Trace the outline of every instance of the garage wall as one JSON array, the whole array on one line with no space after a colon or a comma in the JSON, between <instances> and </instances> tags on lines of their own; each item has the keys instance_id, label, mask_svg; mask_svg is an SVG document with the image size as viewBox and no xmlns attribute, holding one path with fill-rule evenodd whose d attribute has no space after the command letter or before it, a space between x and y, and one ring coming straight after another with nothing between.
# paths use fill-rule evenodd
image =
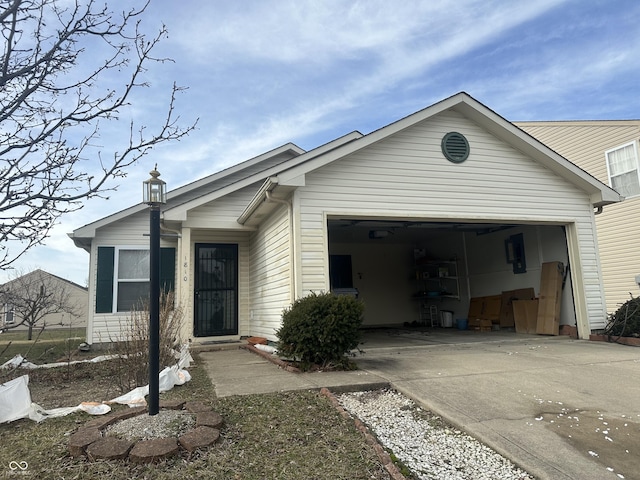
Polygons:
<instances>
[{"instance_id":1,"label":"garage wall","mask_svg":"<svg viewBox=\"0 0 640 480\"><path fill-rule=\"evenodd\" d=\"M587 195L549 170L491 135L456 112L447 111L355 153L307 174L306 185L297 190L300 213L301 262L300 267L302 291L321 291L329 288L326 228L326 217L333 215L369 215L374 217L432 220L490 220L498 222L537 223L576 223L578 235L576 256L582 260L582 291L588 292L586 320L593 325L605 319L600 272L595 251L595 228L592 209ZM450 163L441 153L440 144L442 137L449 131L457 131L467 136L471 151L468 160L461 164Z\"/></svg>"},{"instance_id":2,"label":"garage wall","mask_svg":"<svg viewBox=\"0 0 640 480\"><path fill-rule=\"evenodd\" d=\"M401 244L385 242L370 241L365 243L331 243L330 254L351 255L354 287L358 289L359 297L365 304L364 326L396 325L414 321L418 319L418 307L417 302L412 302L411 297L415 289L415 282L411 280L412 250L411 244Z\"/></svg>"},{"instance_id":3,"label":"garage wall","mask_svg":"<svg viewBox=\"0 0 640 480\"><path fill-rule=\"evenodd\" d=\"M426 250L428 257L435 260L458 259L459 278L461 299L439 299L433 302L439 310L451 310L459 317L464 317L468 308L468 293L466 275L464 266L462 234L457 232L412 231L410 240L400 241L396 240L397 235L375 240L368 239L366 230L350 239L330 242L330 254L352 255L353 285L359 290L359 298L365 302L364 326L385 326L398 325L419 320L419 301L415 296L422 288L415 278L414 248Z\"/></svg>"},{"instance_id":4,"label":"garage wall","mask_svg":"<svg viewBox=\"0 0 640 480\"><path fill-rule=\"evenodd\" d=\"M540 226L522 226L489 234L477 236L473 233L466 233L465 237L471 297L475 297L499 294L503 291L524 288L533 288L537 296L540 290L541 266L544 262L561 261L566 267L569 263L564 230L562 226L538 225ZM509 236L523 233L527 268L526 273L514 274L511 264L506 262L504 242ZM572 286L569 278L564 290L561 305L561 324L575 325L575 313Z\"/></svg>"}]
</instances>

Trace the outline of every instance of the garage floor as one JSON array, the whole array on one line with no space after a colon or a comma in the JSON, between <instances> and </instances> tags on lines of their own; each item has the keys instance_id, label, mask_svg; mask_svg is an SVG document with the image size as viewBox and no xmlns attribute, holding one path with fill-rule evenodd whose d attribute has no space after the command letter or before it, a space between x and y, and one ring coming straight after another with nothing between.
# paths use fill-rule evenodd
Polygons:
<instances>
[{"instance_id":1,"label":"garage floor","mask_svg":"<svg viewBox=\"0 0 640 480\"><path fill-rule=\"evenodd\" d=\"M363 329L360 349L366 349L366 347L374 348L397 347L439 345L448 345L462 343L482 343L494 341L534 339L541 337L537 335L518 334L513 331L505 330L486 332L481 332L473 330L459 330L455 328L400 328L369 328Z\"/></svg>"}]
</instances>

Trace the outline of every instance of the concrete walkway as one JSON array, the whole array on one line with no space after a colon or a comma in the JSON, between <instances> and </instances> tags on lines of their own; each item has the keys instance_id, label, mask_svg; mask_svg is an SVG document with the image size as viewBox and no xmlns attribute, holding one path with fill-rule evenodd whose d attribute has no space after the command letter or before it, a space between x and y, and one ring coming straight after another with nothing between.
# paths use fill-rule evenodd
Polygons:
<instances>
[{"instance_id":1,"label":"concrete walkway","mask_svg":"<svg viewBox=\"0 0 640 480\"><path fill-rule=\"evenodd\" d=\"M365 334L361 353L357 358L359 371L297 374L284 371L255 354L237 348L199 353L219 396L250 394L326 387L335 390L374 388L387 384L413 399L422 406L433 411L492 448L540 479L562 480L640 479L640 349L616 344L575 340L565 337L526 336L500 332L479 333L439 330L431 334L415 331L387 330Z\"/></svg>"}]
</instances>

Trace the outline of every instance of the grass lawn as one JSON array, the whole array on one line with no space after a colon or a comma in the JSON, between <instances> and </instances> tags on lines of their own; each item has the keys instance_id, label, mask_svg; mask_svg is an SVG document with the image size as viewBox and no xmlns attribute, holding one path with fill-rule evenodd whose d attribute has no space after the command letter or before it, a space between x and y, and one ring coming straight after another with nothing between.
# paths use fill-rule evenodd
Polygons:
<instances>
[{"instance_id":1,"label":"grass lawn","mask_svg":"<svg viewBox=\"0 0 640 480\"><path fill-rule=\"evenodd\" d=\"M54 362L72 353L79 354L77 349L79 344L85 341L86 328L47 328L39 334L39 329L34 329L32 341L27 340L27 330L10 330L0 334L0 365L18 354L37 364Z\"/></svg>"},{"instance_id":2,"label":"grass lawn","mask_svg":"<svg viewBox=\"0 0 640 480\"><path fill-rule=\"evenodd\" d=\"M15 473L9 469L10 462L27 462L28 468L23 473L39 479L156 479L275 479L282 480L315 479L389 479L373 449L356 429L352 420L344 419L323 395L312 391L216 398L213 385L194 354L195 361L189 369L193 380L162 394L161 398L205 401L225 418L220 441L208 449L180 455L153 465L137 465L124 461L106 461L90 462L86 459L72 459L67 452L67 437L93 417L85 413L77 413L61 418L46 420L39 424L27 419L0 425L0 478L13 478ZM53 369L29 371L32 400L46 408L76 405L83 401L108 400L120 393L114 391L114 369L110 361L97 364L83 364Z\"/></svg>"}]
</instances>

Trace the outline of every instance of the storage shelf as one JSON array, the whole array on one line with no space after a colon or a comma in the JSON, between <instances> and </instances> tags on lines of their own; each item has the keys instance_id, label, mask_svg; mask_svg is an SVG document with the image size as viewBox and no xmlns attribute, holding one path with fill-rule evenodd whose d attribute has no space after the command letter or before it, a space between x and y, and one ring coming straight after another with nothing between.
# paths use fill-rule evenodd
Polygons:
<instances>
[{"instance_id":1,"label":"storage shelf","mask_svg":"<svg viewBox=\"0 0 640 480\"><path fill-rule=\"evenodd\" d=\"M432 260L416 259L414 267L415 280L418 293L414 294L413 298L419 301L419 312L418 321L422 324L440 325L440 318L434 318L434 312L438 310L432 305L448 299L455 300L460 300L460 295L458 271L458 264L457 260Z\"/></svg>"}]
</instances>

